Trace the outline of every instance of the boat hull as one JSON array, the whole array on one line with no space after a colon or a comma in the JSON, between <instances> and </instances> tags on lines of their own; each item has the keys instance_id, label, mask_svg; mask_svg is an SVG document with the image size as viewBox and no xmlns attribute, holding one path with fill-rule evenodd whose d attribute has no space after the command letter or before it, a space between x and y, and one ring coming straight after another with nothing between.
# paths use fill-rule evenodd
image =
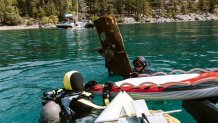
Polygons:
<instances>
[{"instance_id":1,"label":"boat hull","mask_svg":"<svg viewBox=\"0 0 218 123\"><path fill-rule=\"evenodd\" d=\"M75 26L74 25L73 23L64 23L62 24L56 24L57 29L58 28L65 29L71 29Z\"/></svg>"},{"instance_id":2,"label":"boat hull","mask_svg":"<svg viewBox=\"0 0 218 123\"><path fill-rule=\"evenodd\" d=\"M185 109L194 117L197 122L202 123L215 123L213 122L218 121L218 116L217 118L218 110L218 106L214 104L218 103L218 97L212 97L214 98L209 98L193 100L186 100L182 101L182 105L184 109Z\"/></svg>"},{"instance_id":3,"label":"boat hull","mask_svg":"<svg viewBox=\"0 0 218 123\"><path fill-rule=\"evenodd\" d=\"M178 100L195 99L209 97L211 97L218 96L218 87L213 87L209 88L202 89L190 90L177 91L167 92L149 92L145 93L137 92L126 92L134 99L138 99L155 100ZM118 92L111 92L112 97L113 96L116 96ZM96 92L96 94L101 94L97 92Z\"/></svg>"}]
</instances>

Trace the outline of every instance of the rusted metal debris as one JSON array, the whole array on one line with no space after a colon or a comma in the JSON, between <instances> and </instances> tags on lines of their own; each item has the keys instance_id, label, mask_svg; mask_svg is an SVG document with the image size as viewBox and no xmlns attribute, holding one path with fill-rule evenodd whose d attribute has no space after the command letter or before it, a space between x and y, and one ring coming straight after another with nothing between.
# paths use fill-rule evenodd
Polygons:
<instances>
[{"instance_id":1,"label":"rusted metal debris","mask_svg":"<svg viewBox=\"0 0 218 123\"><path fill-rule=\"evenodd\" d=\"M107 68L110 75L120 75L124 77L129 77L131 72L131 68L129 63L128 56L125 50L123 41L122 36L120 32L116 21L114 16L110 15L106 16L104 16L94 21L94 24L96 29L99 36L100 41L102 46L103 47L96 50L104 57L105 61L105 67Z\"/></svg>"}]
</instances>

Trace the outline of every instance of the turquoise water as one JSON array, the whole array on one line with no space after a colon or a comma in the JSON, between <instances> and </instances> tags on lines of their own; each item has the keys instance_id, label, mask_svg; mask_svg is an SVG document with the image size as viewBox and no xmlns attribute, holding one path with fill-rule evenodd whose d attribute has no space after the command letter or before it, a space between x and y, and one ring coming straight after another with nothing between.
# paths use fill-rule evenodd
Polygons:
<instances>
[{"instance_id":1,"label":"turquoise water","mask_svg":"<svg viewBox=\"0 0 218 123\"><path fill-rule=\"evenodd\" d=\"M42 92L63 87L62 82L64 74L69 71L76 70L82 73L85 82L91 80L95 80L101 83L109 81L115 81L123 78L117 76L109 77L105 68L103 59L97 52L91 52L91 50L100 47L100 43L95 29L68 30L54 29L36 29L34 30L26 30L0 31L0 116L0 122L9 123L37 123L40 115L41 101ZM189 70L193 68L199 68L210 69L218 66L218 22L200 22L178 23L150 24L144 24L122 25L119 26L124 40L126 50L131 63L135 56L142 55L146 57L150 65L150 69L157 71L168 72L175 69ZM182 109L181 105L181 101L148 101L149 109L161 109L165 111L178 109ZM195 123L194 119L183 109L182 113L177 113L173 115L184 123ZM101 104L101 99L97 96L94 100L96 103Z\"/></svg>"}]
</instances>

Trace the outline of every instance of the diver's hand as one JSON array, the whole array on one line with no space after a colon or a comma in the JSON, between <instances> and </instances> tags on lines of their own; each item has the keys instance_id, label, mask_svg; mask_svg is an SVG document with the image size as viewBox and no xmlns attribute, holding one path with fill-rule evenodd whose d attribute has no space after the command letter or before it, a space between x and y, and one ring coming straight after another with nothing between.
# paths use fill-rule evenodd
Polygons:
<instances>
[{"instance_id":1,"label":"diver's hand","mask_svg":"<svg viewBox=\"0 0 218 123\"><path fill-rule=\"evenodd\" d=\"M49 96L55 96L60 93L63 92L63 89L59 89L57 90L53 90L49 92L43 92L43 95L44 97Z\"/></svg>"},{"instance_id":2,"label":"diver's hand","mask_svg":"<svg viewBox=\"0 0 218 123\"><path fill-rule=\"evenodd\" d=\"M94 80L92 80L88 82L85 84L85 90L89 91L90 90L96 85L99 84Z\"/></svg>"},{"instance_id":3,"label":"diver's hand","mask_svg":"<svg viewBox=\"0 0 218 123\"><path fill-rule=\"evenodd\" d=\"M139 73L137 72L133 72L131 73L130 74L130 78L135 78L139 76Z\"/></svg>"}]
</instances>

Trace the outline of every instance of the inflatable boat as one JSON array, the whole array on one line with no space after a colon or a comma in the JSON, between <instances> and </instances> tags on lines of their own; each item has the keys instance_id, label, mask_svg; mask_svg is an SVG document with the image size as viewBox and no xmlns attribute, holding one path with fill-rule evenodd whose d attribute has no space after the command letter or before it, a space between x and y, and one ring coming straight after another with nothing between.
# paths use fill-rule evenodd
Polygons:
<instances>
[{"instance_id":1,"label":"inflatable boat","mask_svg":"<svg viewBox=\"0 0 218 123\"><path fill-rule=\"evenodd\" d=\"M100 94L106 91L109 92L112 97L116 95L118 92L122 91L126 91L129 95L135 99L158 100L174 100L195 99L209 97L218 96L218 74L217 69L214 69L209 71L202 69L193 69L189 71L177 74L182 71L180 70L173 71L169 74L165 74L159 75L160 73L156 73L150 76L143 77L131 78L116 82L112 83L101 84L97 84L92 87L92 92L96 94Z\"/></svg>"},{"instance_id":2,"label":"inflatable boat","mask_svg":"<svg viewBox=\"0 0 218 123\"><path fill-rule=\"evenodd\" d=\"M119 121L126 121L126 123L138 122L139 123L144 120L147 120L146 123L150 122L155 123L160 123L160 119L164 123L172 123L169 120L173 123L179 123L179 121L173 117L168 114L182 111L181 110L177 110L165 112L161 111L152 111L148 110L147 106L144 100L133 100L128 94L124 92L120 92L107 106L101 106L97 105L92 102L93 95L85 91L86 87L84 85L82 75L77 71L70 71L65 74L63 82L64 88L59 89L43 93L41 115L39 121L41 123L79 123L90 122L88 123L94 122ZM102 112L99 116L97 115Z\"/></svg>"}]
</instances>

